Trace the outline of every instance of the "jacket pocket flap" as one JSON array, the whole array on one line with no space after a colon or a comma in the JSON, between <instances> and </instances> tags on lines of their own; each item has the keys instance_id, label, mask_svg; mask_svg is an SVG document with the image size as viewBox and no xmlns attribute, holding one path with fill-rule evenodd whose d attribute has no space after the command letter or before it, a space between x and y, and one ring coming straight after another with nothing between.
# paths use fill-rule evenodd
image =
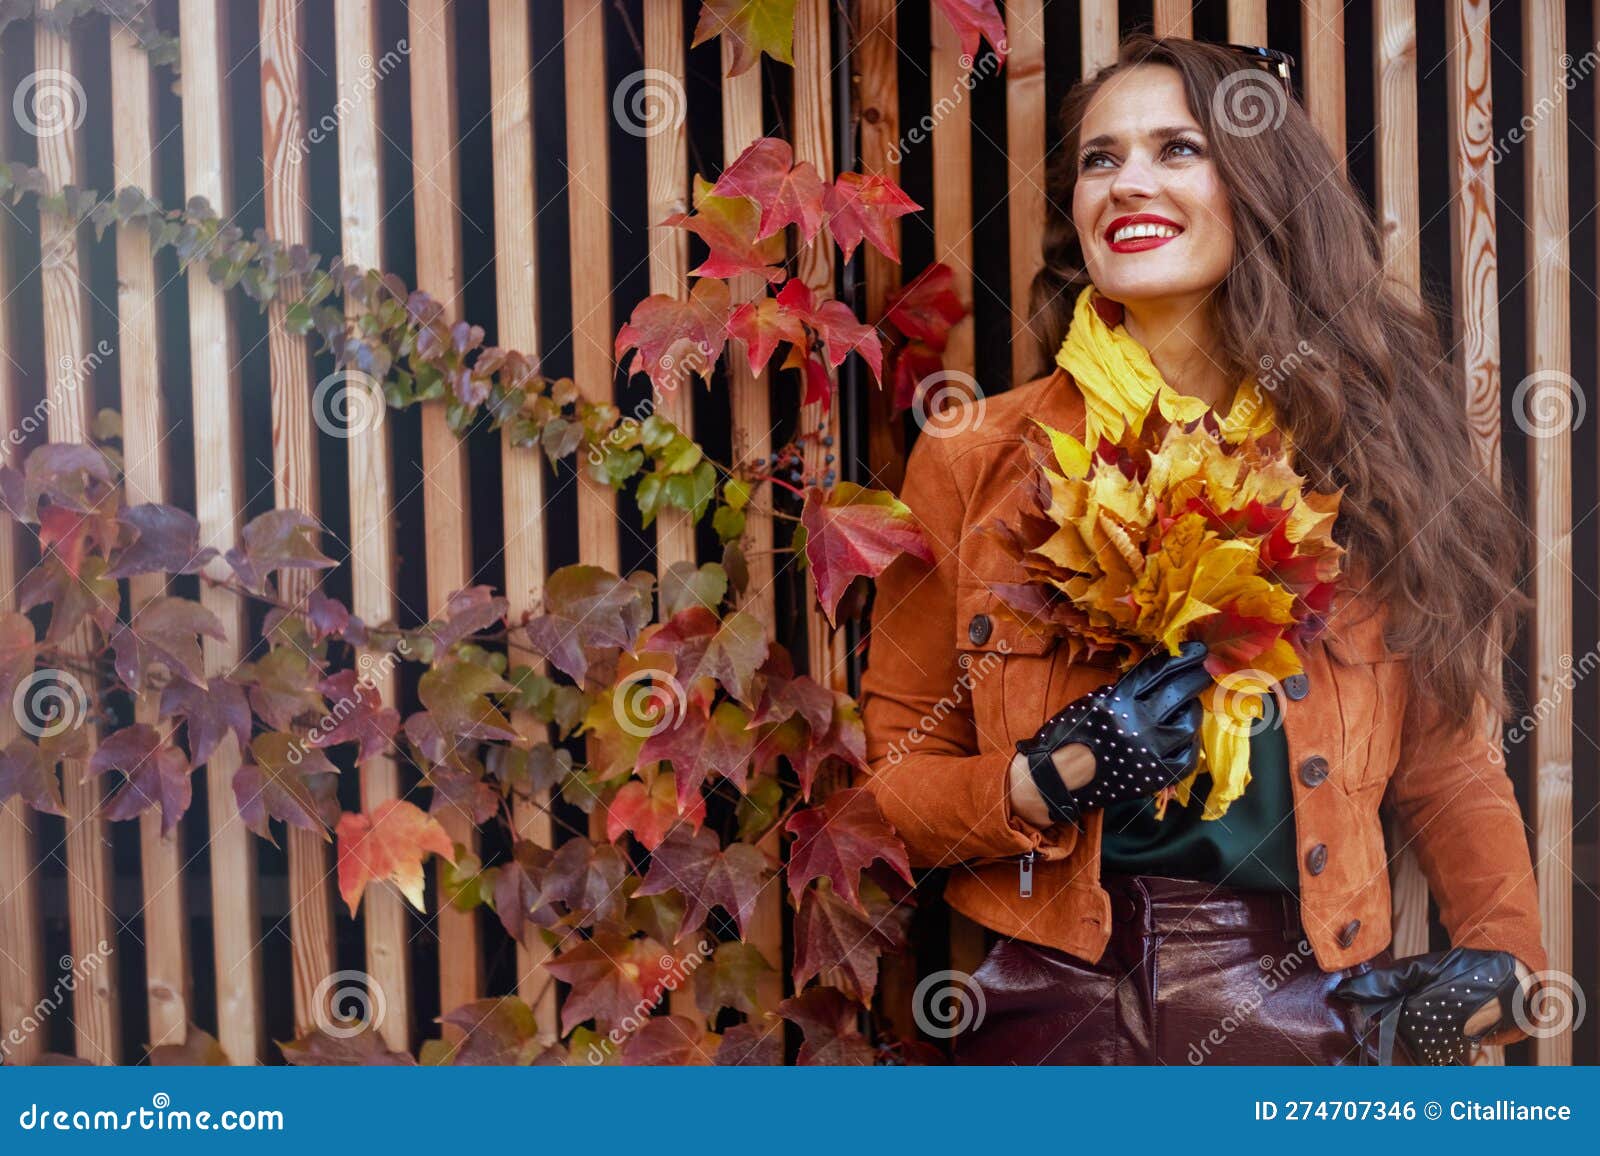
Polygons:
<instances>
[{"instance_id":1,"label":"jacket pocket flap","mask_svg":"<svg viewBox=\"0 0 1600 1156\"><path fill-rule=\"evenodd\" d=\"M959 651L985 651L1029 655L1043 655L1054 649L1058 639L1044 628L1031 626L993 590L975 580L958 587L956 602L955 645Z\"/></svg>"}]
</instances>

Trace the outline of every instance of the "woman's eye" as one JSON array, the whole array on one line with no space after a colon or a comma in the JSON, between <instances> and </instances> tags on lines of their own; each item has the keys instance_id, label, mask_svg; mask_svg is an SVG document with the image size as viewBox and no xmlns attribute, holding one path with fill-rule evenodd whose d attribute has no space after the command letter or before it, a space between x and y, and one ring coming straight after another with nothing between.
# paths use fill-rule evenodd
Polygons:
<instances>
[{"instance_id":1,"label":"woman's eye","mask_svg":"<svg viewBox=\"0 0 1600 1156\"><path fill-rule=\"evenodd\" d=\"M1080 171L1111 164L1112 160L1107 153L1097 151L1085 153L1080 159Z\"/></svg>"},{"instance_id":2,"label":"woman's eye","mask_svg":"<svg viewBox=\"0 0 1600 1156\"><path fill-rule=\"evenodd\" d=\"M1168 143L1167 150L1175 155L1186 156L1199 156L1203 154L1203 148L1199 143L1185 138L1176 138Z\"/></svg>"}]
</instances>

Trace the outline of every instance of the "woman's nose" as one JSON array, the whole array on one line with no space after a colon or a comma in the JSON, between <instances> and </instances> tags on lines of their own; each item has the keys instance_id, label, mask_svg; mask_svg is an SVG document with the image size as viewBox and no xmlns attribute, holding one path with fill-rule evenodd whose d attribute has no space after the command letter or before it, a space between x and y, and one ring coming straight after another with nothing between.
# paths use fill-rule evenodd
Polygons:
<instances>
[{"instance_id":1,"label":"woman's nose","mask_svg":"<svg viewBox=\"0 0 1600 1156\"><path fill-rule=\"evenodd\" d=\"M1161 190L1157 174L1148 160L1137 156L1127 158L1118 169L1109 191L1112 197L1119 200L1142 200L1151 198Z\"/></svg>"}]
</instances>

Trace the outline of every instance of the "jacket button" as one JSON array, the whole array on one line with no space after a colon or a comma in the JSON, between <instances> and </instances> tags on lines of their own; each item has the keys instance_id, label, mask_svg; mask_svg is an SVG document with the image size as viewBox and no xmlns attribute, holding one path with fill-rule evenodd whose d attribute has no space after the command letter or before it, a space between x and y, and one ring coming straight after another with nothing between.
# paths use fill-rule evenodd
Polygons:
<instances>
[{"instance_id":1,"label":"jacket button","mask_svg":"<svg viewBox=\"0 0 1600 1156\"><path fill-rule=\"evenodd\" d=\"M1307 853L1306 862L1308 868L1312 875L1319 875L1325 868L1328 856L1326 844L1318 843Z\"/></svg>"},{"instance_id":2,"label":"jacket button","mask_svg":"<svg viewBox=\"0 0 1600 1156\"><path fill-rule=\"evenodd\" d=\"M992 622L988 615L982 614L977 614L970 620L968 633L970 641L977 645L983 645L989 638L992 632Z\"/></svg>"},{"instance_id":3,"label":"jacket button","mask_svg":"<svg viewBox=\"0 0 1600 1156\"><path fill-rule=\"evenodd\" d=\"M1297 673L1283 680L1282 685L1285 693L1290 700L1297 701L1304 699L1309 691L1309 680L1307 675L1303 673Z\"/></svg>"},{"instance_id":4,"label":"jacket button","mask_svg":"<svg viewBox=\"0 0 1600 1156\"><path fill-rule=\"evenodd\" d=\"M1342 928L1338 935L1338 941L1340 946L1348 948L1354 941L1361 926L1359 918L1351 921Z\"/></svg>"},{"instance_id":5,"label":"jacket button","mask_svg":"<svg viewBox=\"0 0 1600 1156\"><path fill-rule=\"evenodd\" d=\"M1320 756L1311 756L1302 762L1299 769L1299 776L1302 783L1309 788L1313 788L1319 785L1327 779L1329 772L1329 765L1326 759Z\"/></svg>"}]
</instances>

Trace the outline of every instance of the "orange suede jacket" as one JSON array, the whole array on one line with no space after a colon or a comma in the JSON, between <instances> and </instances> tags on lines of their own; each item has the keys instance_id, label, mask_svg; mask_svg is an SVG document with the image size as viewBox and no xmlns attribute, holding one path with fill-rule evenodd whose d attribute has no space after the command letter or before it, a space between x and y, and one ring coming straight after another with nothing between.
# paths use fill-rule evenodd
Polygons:
<instances>
[{"instance_id":1,"label":"orange suede jacket","mask_svg":"<svg viewBox=\"0 0 1600 1156\"><path fill-rule=\"evenodd\" d=\"M1060 648L1005 614L989 583L1023 581L1022 570L984 526L1009 517L1028 499L1023 485L1031 470L1023 439L1035 418L1083 437L1083 400L1068 374L1056 375L973 404L959 419L923 432L910 458L901 498L919 519L936 559L932 566L905 555L879 577L862 698L871 771L867 783L919 866L950 866L946 897L953 907L993 930L1098 961L1108 941L1112 911L1100 878L1101 811L1088 810L1083 834L1065 825L1038 830L1010 812L1007 783L1014 745L1067 703L1118 676L1109 660L1070 662ZM1390 875L1380 804L1392 811L1401 844L1415 848L1454 945L1509 951L1534 972L1546 968L1527 833L1500 756L1483 726L1470 727L1451 740L1422 742L1405 727L1409 659L1385 645L1383 607L1356 594L1337 605L1326 631L1304 654L1306 672L1275 687L1288 739L1302 916L1318 965L1330 972L1371 958L1391 941ZM1032 898L1020 894L1019 866L1030 852L1035 871Z\"/></svg>"}]
</instances>

